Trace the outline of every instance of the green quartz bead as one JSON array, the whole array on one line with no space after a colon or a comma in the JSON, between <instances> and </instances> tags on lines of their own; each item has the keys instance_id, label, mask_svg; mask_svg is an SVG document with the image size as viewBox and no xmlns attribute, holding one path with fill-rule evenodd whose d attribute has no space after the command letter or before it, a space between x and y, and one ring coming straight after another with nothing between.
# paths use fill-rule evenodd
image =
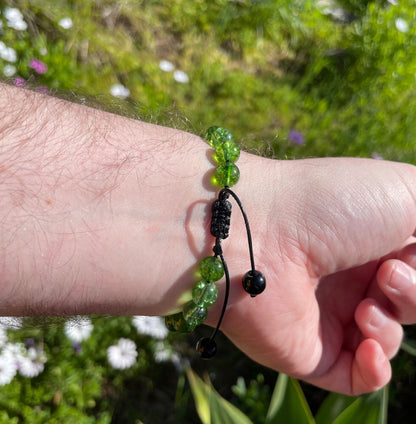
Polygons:
<instances>
[{"instance_id":1,"label":"green quartz bead","mask_svg":"<svg viewBox=\"0 0 416 424\"><path fill-rule=\"evenodd\" d=\"M196 305L200 305L208 307L214 304L217 299L218 295L218 290L214 283L210 282L203 281L199 281L199 282L195 284L192 291L192 295L193 301Z\"/></svg>"},{"instance_id":2,"label":"green quartz bead","mask_svg":"<svg viewBox=\"0 0 416 424\"><path fill-rule=\"evenodd\" d=\"M214 156L215 161L221 164L225 164L228 162L235 163L238 159L240 154L240 150L237 144L231 141L227 141L221 144L216 147L216 152Z\"/></svg>"},{"instance_id":3,"label":"green quartz bead","mask_svg":"<svg viewBox=\"0 0 416 424\"><path fill-rule=\"evenodd\" d=\"M217 146L227 141L234 141L234 137L232 133L227 129L216 126L212 126L206 131L204 137L209 143L213 148L217 148Z\"/></svg>"},{"instance_id":4,"label":"green quartz bead","mask_svg":"<svg viewBox=\"0 0 416 424\"><path fill-rule=\"evenodd\" d=\"M204 280L208 282L212 282L217 281L223 277L224 273L224 268L221 260L214 256L210 256L203 259L200 263L199 269L201 276Z\"/></svg>"},{"instance_id":5,"label":"green quartz bead","mask_svg":"<svg viewBox=\"0 0 416 424\"><path fill-rule=\"evenodd\" d=\"M196 305L192 300L184 306L183 313L184 318L190 327L194 328L198 325L202 324L206 320L208 313L206 306Z\"/></svg>"},{"instance_id":6,"label":"green quartz bead","mask_svg":"<svg viewBox=\"0 0 416 424\"><path fill-rule=\"evenodd\" d=\"M238 182L240 174L238 167L232 163L226 163L226 164L219 166L216 170L213 176L212 180L213 184L222 187L232 187Z\"/></svg>"},{"instance_id":7,"label":"green quartz bead","mask_svg":"<svg viewBox=\"0 0 416 424\"><path fill-rule=\"evenodd\" d=\"M173 314L165 317L165 326L166 326L168 330L178 332L192 332L195 327L190 326L186 320L185 319L182 312L178 312L180 313Z\"/></svg>"}]
</instances>

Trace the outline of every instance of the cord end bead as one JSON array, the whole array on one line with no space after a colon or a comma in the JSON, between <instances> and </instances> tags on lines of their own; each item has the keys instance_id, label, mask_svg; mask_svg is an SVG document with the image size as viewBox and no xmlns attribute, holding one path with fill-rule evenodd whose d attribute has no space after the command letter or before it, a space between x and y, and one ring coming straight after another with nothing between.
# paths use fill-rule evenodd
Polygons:
<instances>
[{"instance_id":1,"label":"cord end bead","mask_svg":"<svg viewBox=\"0 0 416 424\"><path fill-rule=\"evenodd\" d=\"M244 290L252 296L250 297L254 297L261 293L265 290L266 284L266 280L264 275L260 271L254 270L249 270L243 277L242 282Z\"/></svg>"},{"instance_id":2,"label":"cord end bead","mask_svg":"<svg viewBox=\"0 0 416 424\"><path fill-rule=\"evenodd\" d=\"M203 338L198 341L196 348L200 355L201 359L212 359L215 355L217 350L216 341L210 338Z\"/></svg>"}]
</instances>

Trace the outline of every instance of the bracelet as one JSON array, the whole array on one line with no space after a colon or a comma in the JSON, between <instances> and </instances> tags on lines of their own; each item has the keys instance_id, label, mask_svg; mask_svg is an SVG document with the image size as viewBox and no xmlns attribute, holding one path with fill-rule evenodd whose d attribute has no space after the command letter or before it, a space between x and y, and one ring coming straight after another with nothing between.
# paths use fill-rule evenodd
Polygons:
<instances>
[{"instance_id":1,"label":"bracelet","mask_svg":"<svg viewBox=\"0 0 416 424\"><path fill-rule=\"evenodd\" d=\"M230 289L230 278L227 264L222 251L221 241L229 236L232 205L228 200L229 195L235 200L240 209L243 216L246 228L251 265L251 269L243 277L242 282L244 290L254 297L263 292L266 286L265 276L255 268L251 234L248 218L238 197L230 188L237 183L240 175L239 169L235 164L240 154L240 149L234 141L234 136L230 131L224 128L213 126L206 131L204 137L215 150L213 158L219 164L212 178L213 184L222 188L212 206L212 212L210 233L215 237L215 243L213 247L213 256L206 257L200 262L198 272L200 279L192 288L192 299L185 304L182 311L165 317L165 323L169 331L190 332L206 320L208 313L207 308L216 302L218 295L218 290L215 283L225 275L226 285L224 300L220 317L216 327L210 337L200 339L197 344L197 349L202 359L211 359L217 351L216 344L214 339L219 329L226 310Z\"/></svg>"}]
</instances>

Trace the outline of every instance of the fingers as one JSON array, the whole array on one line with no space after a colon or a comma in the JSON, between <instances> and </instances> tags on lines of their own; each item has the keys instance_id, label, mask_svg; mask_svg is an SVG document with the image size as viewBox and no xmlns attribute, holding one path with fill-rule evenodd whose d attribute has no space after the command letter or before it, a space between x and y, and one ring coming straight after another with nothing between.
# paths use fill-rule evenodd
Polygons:
<instances>
[{"instance_id":1,"label":"fingers","mask_svg":"<svg viewBox=\"0 0 416 424\"><path fill-rule=\"evenodd\" d=\"M390 363L381 346L375 340L369 339L365 339L359 346L356 351L352 367L352 381L351 387L352 395L357 395L374 391L379 389L388 383L391 377L391 368Z\"/></svg>"},{"instance_id":2,"label":"fingers","mask_svg":"<svg viewBox=\"0 0 416 424\"><path fill-rule=\"evenodd\" d=\"M374 299L366 298L357 307L355 313L355 320L363 339L355 345L343 349L332 366L323 376L311 379L309 382L325 389L351 395L358 395L371 392L379 389L388 383L391 377L391 368L389 360L395 355L400 347L403 334L402 327L393 316Z\"/></svg>"},{"instance_id":3,"label":"fingers","mask_svg":"<svg viewBox=\"0 0 416 424\"><path fill-rule=\"evenodd\" d=\"M416 266L416 244L411 244L398 253L398 259L391 259L384 262L380 267L377 273L377 281L381 290L393 305L393 311L398 321L404 324L412 324L416 323L416 271L414 267Z\"/></svg>"},{"instance_id":4,"label":"fingers","mask_svg":"<svg viewBox=\"0 0 416 424\"><path fill-rule=\"evenodd\" d=\"M325 375L311 379L305 379L310 383L328 390L345 394L350 396L354 396L375 391L381 388L388 383L391 377L391 368L390 363L382 348L378 342L372 339L365 339L360 344L354 353L346 350L342 350L337 360L331 368Z\"/></svg>"},{"instance_id":5,"label":"fingers","mask_svg":"<svg viewBox=\"0 0 416 424\"><path fill-rule=\"evenodd\" d=\"M367 298L360 303L355 312L355 320L364 338L374 340L379 344L387 358L390 359L396 354L400 347L403 335L403 331L402 327L392 315L384 309L373 299Z\"/></svg>"}]
</instances>

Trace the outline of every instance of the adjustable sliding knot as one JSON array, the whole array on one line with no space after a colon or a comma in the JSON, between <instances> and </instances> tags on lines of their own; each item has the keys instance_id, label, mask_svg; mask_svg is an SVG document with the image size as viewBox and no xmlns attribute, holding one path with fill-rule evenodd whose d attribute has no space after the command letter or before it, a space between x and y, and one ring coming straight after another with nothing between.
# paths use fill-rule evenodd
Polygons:
<instances>
[{"instance_id":1,"label":"adjustable sliding knot","mask_svg":"<svg viewBox=\"0 0 416 424\"><path fill-rule=\"evenodd\" d=\"M229 235L230 224L232 207L231 203L227 200L229 195L226 191L222 190L219 195L219 198L213 202L212 208L211 229L211 234L215 237L221 239L226 239Z\"/></svg>"},{"instance_id":2,"label":"adjustable sliding knot","mask_svg":"<svg viewBox=\"0 0 416 424\"><path fill-rule=\"evenodd\" d=\"M225 275L226 285L223 305L217 325L210 337L201 339L197 345L197 349L202 359L211 359L217 351L216 343L214 339L219 329L226 310L230 289L230 278L227 264L223 254L221 241L229 237L232 206L228 200L230 196L234 198L240 209L243 216L246 228L251 266L251 270L245 274L242 281L244 290L254 297L263 292L266 286L265 276L255 268L250 227L247 216L239 198L230 188L237 183L241 172L235 164L239 157L240 151L231 132L225 128L211 127L205 132L205 138L215 150L214 160L219 164L212 178L213 184L222 188L212 206L212 215L210 232L215 238L213 249L214 255L203 259L199 266L199 272L201 279L192 288L192 299L185 304L181 312L165 317L166 326L173 331L190 332L198 325L204 322L208 313L207 308L217 300L218 292L215 282L219 280Z\"/></svg>"}]
</instances>

